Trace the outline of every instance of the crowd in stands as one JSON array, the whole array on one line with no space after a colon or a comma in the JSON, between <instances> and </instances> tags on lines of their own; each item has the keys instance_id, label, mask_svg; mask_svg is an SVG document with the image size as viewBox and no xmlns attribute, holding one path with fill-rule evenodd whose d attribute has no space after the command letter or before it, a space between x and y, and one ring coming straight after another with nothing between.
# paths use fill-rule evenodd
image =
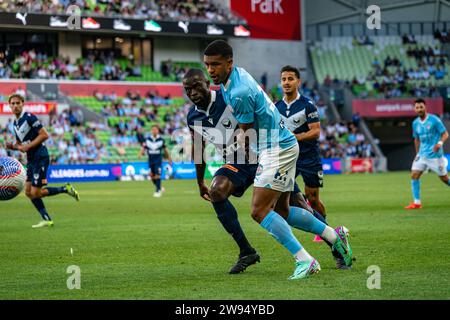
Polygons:
<instances>
[{"instance_id":1,"label":"crowd in stands","mask_svg":"<svg viewBox=\"0 0 450 320\"><path fill-rule=\"evenodd\" d=\"M331 122L327 124L323 124L319 141L319 146L322 158L336 158L353 157L362 158L373 157L374 155L371 144L366 139L364 135L358 129L357 125L353 122L337 122L335 123Z\"/></svg>"},{"instance_id":2,"label":"crowd in stands","mask_svg":"<svg viewBox=\"0 0 450 320\"><path fill-rule=\"evenodd\" d=\"M81 10L83 14L94 16L102 16L106 17L117 16L131 18L177 21L181 20L186 21L211 22L222 23L243 23L242 19L235 16L228 10L222 7L218 7L213 1L207 0L187 0L183 1L175 0L0 0L0 11L12 12L25 10L28 12L58 14L65 14L69 5L77 5Z\"/></svg>"},{"instance_id":3,"label":"crowd in stands","mask_svg":"<svg viewBox=\"0 0 450 320\"><path fill-rule=\"evenodd\" d=\"M443 29L442 31L438 29L436 29L434 33L435 40L436 39L437 39L442 43L450 43L450 29L446 31L446 30Z\"/></svg>"},{"instance_id":4,"label":"crowd in stands","mask_svg":"<svg viewBox=\"0 0 450 320\"><path fill-rule=\"evenodd\" d=\"M355 87L364 86L369 80L372 84L372 89L376 95L386 99L406 96L423 97L439 97L440 95L437 89L434 85L425 82L432 79L441 80L448 74L448 57L442 53L438 46L434 48L430 47L425 48L409 47L406 52L407 56L415 59L418 67L416 69L404 67L402 61L395 57L387 56L384 61L379 61L377 57L372 63L372 70L366 77L354 77L350 84L354 93L358 92L360 98L366 98L369 94L368 90L359 91ZM331 84L331 78L327 77L323 83L327 85ZM407 41L415 41L413 37Z\"/></svg>"},{"instance_id":5,"label":"crowd in stands","mask_svg":"<svg viewBox=\"0 0 450 320\"><path fill-rule=\"evenodd\" d=\"M102 162L110 157L112 152L119 155L126 155L126 147L140 147L148 133L147 121L154 121L161 124L161 133L165 136L170 137L173 144L181 145L190 142L190 135L186 123L186 116L191 106L189 103L185 103L169 112L165 113L163 119L159 119L158 108L170 105L170 97L159 96L157 92L149 92L142 98L137 92L129 91L123 99L118 99L114 92L108 94L95 92L96 99L110 106L104 106L100 113L104 118L117 117L121 118L119 122L114 125L109 125L105 122L89 122L81 125L69 109L61 113L50 117L50 123L47 127L51 137L45 142L51 151L51 163L56 164L73 164ZM327 121L326 112L323 112L322 121L322 132L319 140L321 156L325 158L340 157L366 157L373 156L371 146L367 142L364 136L357 128L358 124L356 120L350 123L331 123ZM12 118L6 125L0 129L0 141L11 141L14 136ZM316 90L305 85L302 93L309 96L322 105L322 101ZM100 141L96 134L97 131L106 131L110 132L108 141ZM13 156L25 159L18 152L14 152ZM6 155L6 151L0 147L1 155Z\"/></svg>"},{"instance_id":6,"label":"crowd in stands","mask_svg":"<svg viewBox=\"0 0 450 320\"><path fill-rule=\"evenodd\" d=\"M7 79L11 78L30 79L56 79L61 80L65 79L84 80L88 80L93 79L93 61L92 57L88 57L82 62L73 62L70 58L60 57L48 57L47 54L38 52L33 49L28 51L24 51L20 54L9 58L7 52L0 52L0 78Z\"/></svg>"},{"instance_id":7,"label":"crowd in stands","mask_svg":"<svg viewBox=\"0 0 450 320\"><path fill-rule=\"evenodd\" d=\"M184 76L188 70L188 68L183 66L173 64L171 59L169 59L169 60L161 62L161 68L160 72L164 77L168 77L172 74L174 74L176 79L176 81L180 81L181 82Z\"/></svg>"},{"instance_id":8,"label":"crowd in stands","mask_svg":"<svg viewBox=\"0 0 450 320\"><path fill-rule=\"evenodd\" d=\"M132 54L127 58L125 63L120 64L118 59L115 58L112 52L106 54L103 52L91 52L84 57L86 58L74 61L68 57L50 57L46 54L33 49L28 51L24 51L20 54L13 56L9 56L8 51L4 52L0 51L0 78L5 79L15 78L24 79L84 80L95 80L94 67L97 64L102 66L101 70L96 80L123 81L128 77L138 77L142 76L141 66L135 64ZM161 74L165 77L170 77L174 75L175 81L181 81L184 75L187 71L187 68L179 65L174 65L171 60L161 62Z\"/></svg>"}]
</instances>

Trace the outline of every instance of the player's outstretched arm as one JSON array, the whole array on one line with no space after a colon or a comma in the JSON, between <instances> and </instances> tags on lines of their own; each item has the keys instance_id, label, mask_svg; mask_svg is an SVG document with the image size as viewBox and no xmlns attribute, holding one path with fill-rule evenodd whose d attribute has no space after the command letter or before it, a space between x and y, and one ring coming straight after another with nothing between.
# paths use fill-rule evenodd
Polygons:
<instances>
[{"instance_id":1,"label":"player's outstretched arm","mask_svg":"<svg viewBox=\"0 0 450 320\"><path fill-rule=\"evenodd\" d=\"M164 147L164 155L167 160L170 164L171 166L173 163L173 162L170 156L170 154L167 147Z\"/></svg>"},{"instance_id":2,"label":"player's outstretched arm","mask_svg":"<svg viewBox=\"0 0 450 320\"><path fill-rule=\"evenodd\" d=\"M439 151L439 150L443 145L445 142L449 137L449 135L447 131L445 131L441 136L440 140L433 148L433 150L435 153Z\"/></svg>"},{"instance_id":3,"label":"player's outstretched arm","mask_svg":"<svg viewBox=\"0 0 450 320\"><path fill-rule=\"evenodd\" d=\"M195 162L196 176L197 182L200 194L202 198L208 201L211 201L209 194L209 190L204 180L205 171L206 167L206 164L203 157L205 147L204 142L202 137L191 131L192 142L191 147L191 155L192 159L191 160ZM198 152L201 151L200 162L198 157L194 155ZM194 145L200 141L201 141L201 149L199 150L198 146ZM196 138L193 137L196 136Z\"/></svg>"},{"instance_id":4,"label":"player's outstretched arm","mask_svg":"<svg viewBox=\"0 0 450 320\"><path fill-rule=\"evenodd\" d=\"M417 138L415 138L414 141L416 154L418 154L420 146L420 140Z\"/></svg>"},{"instance_id":5,"label":"player's outstretched arm","mask_svg":"<svg viewBox=\"0 0 450 320\"><path fill-rule=\"evenodd\" d=\"M48 139L49 135L47 131L43 126L39 131L38 136L28 144L26 145L19 145L16 149L22 152L26 152L38 146L44 142Z\"/></svg>"},{"instance_id":6,"label":"player's outstretched arm","mask_svg":"<svg viewBox=\"0 0 450 320\"><path fill-rule=\"evenodd\" d=\"M145 152L145 148L142 146L138 154L138 159L139 159L143 156Z\"/></svg>"}]
</instances>

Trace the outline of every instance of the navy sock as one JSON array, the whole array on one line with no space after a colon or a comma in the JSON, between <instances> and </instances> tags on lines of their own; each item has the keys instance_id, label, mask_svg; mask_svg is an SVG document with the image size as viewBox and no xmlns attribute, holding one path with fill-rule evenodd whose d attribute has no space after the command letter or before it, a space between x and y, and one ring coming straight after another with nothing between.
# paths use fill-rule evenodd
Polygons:
<instances>
[{"instance_id":1,"label":"navy sock","mask_svg":"<svg viewBox=\"0 0 450 320\"><path fill-rule=\"evenodd\" d=\"M325 217L324 217L317 211L313 209L313 213L314 217L315 217L322 222L327 225L328 225L328 224Z\"/></svg>"},{"instance_id":2,"label":"navy sock","mask_svg":"<svg viewBox=\"0 0 450 320\"><path fill-rule=\"evenodd\" d=\"M151 180L155 187L156 187L156 179L153 179Z\"/></svg>"},{"instance_id":3,"label":"navy sock","mask_svg":"<svg viewBox=\"0 0 450 320\"><path fill-rule=\"evenodd\" d=\"M65 186L61 187L49 187L45 188L48 190L48 196L51 196L56 195L62 193L67 193L67 190Z\"/></svg>"},{"instance_id":4,"label":"navy sock","mask_svg":"<svg viewBox=\"0 0 450 320\"><path fill-rule=\"evenodd\" d=\"M238 220L237 211L229 200L225 198L225 200L217 202L212 202L212 204L219 220L226 231L231 234L233 238L238 245L240 249L240 256L244 256L250 254L252 254L256 252L251 246L246 238Z\"/></svg>"},{"instance_id":5,"label":"navy sock","mask_svg":"<svg viewBox=\"0 0 450 320\"><path fill-rule=\"evenodd\" d=\"M158 193L161 189L161 179L156 179L155 182L156 190Z\"/></svg>"},{"instance_id":6,"label":"navy sock","mask_svg":"<svg viewBox=\"0 0 450 320\"><path fill-rule=\"evenodd\" d=\"M38 198L30 200L41 215L43 219L44 220L49 221L53 220L51 218L47 212L44 204L41 198Z\"/></svg>"}]
</instances>

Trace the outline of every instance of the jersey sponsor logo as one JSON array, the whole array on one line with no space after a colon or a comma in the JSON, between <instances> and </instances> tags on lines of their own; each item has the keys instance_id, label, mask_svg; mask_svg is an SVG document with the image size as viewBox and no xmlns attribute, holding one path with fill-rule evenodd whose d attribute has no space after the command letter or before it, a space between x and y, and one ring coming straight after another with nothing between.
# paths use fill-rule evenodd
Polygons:
<instances>
[{"instance_id":1,"label":"jersey sponsor logo","mask_svg":"<svg viewBox=\"0 0 450 320\"><path fill-rule=\"evenodd\" d=\"M318 112L316 111L313 112L309 114L308 113L308 117L312 119L314 118L318 118L319 116Z\"/></svg>"},{"instance_id":2,"label":"jersey sponsor logo","mask_svg":"<svg viewBox=\"0 0 450 320\"><path fill-rule=\"evenodd\" d=\"M221 122L223 126L227 129L231 129L233 126L233 125L230 119L228 118L224 118Z\"/></svg>"}]
</instances>

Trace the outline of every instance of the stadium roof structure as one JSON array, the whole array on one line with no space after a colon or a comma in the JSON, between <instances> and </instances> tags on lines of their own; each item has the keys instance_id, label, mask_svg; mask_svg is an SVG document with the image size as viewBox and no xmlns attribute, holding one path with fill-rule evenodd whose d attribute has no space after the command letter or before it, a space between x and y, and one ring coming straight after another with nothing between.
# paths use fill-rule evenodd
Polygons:
<instances>
[{"instance_id":1,"label":"stadium roof structure","mask_svg":"<svg viewBox=\"0 0 450 320\"><path fill-rule=\"evenodd\" d=\"M339 4L348 9L349 10L343 12L332 14L328 16L315 19L307 22L308 25L323 24L334 22L340 20L357 16L369 16L366 10L371 3L369 1L355 0L328 0L333 3ZM443 6L450 8L450 0L379 0L375 3L380 7L381 12L385 12L393 10L422 5L427 4L434 4L434 21L438 22L441 15L442 7ZM381 22L385 22L382 17Z\"/></svg>"}]
</instances>

